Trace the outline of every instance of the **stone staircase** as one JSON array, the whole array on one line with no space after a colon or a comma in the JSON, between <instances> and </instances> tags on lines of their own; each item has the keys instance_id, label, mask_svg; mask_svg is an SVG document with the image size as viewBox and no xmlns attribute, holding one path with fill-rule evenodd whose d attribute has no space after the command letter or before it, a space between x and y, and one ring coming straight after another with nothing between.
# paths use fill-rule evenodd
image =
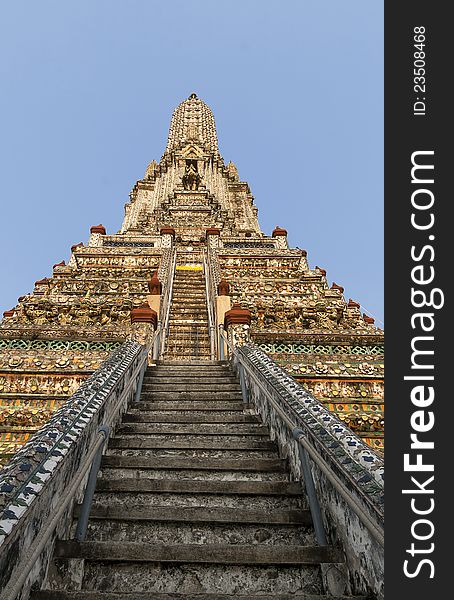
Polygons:
<instances>
[{"instance_id":1,"label":"stone staircase","mask_svg":"<svg viewBox=\"0 0 454 600\"><path fill-rule=\"evenodd\" d=\"M343 562L343 555L337 548L317 546L305 497L299 484L290 480L285 461L280 458L266 428L248 405L243 404L239 382L226 365L219 362L192 361L185 363L162 363L148 369L144 379L141 400L131 405L110 442L102 462L85 542L57 541L44 590L33 594L32 600L172 600L180 599L217 600L258 598L262 600L300 598L305 600L340 599L346 597L324 595L321 564Z\"/></svg>"},{"instance_id":2,"label":"stone staircase","mask_svg":"<svg viewBox=\"0 0 454 600\"><path fill-rule=\"evenodd\" d=\"M187 359L210 360L210 347L205 280L203 271L178 268L177 264L173 287L173 294L169 317L169 332L166 342L166 347L164 356L166 360L183 360Z\"/></svg>"}]
</instances>

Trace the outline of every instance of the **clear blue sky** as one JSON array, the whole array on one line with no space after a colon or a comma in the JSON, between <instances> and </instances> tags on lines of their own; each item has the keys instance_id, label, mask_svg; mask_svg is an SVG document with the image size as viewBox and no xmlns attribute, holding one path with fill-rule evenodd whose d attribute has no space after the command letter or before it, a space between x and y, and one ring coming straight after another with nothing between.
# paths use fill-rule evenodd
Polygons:
<instances>
[{"instance_id":1,"label":"clear blue sky","mask_svg":"<svg viewBox=\"0 0 454 600\"><path fill-rule=\"evenodd\" d=\"M268 235L276 225L287 228L291 245L307 249L310 265L326 268L328 279L344 286L346 298L358 300L370 313L383 321L383 0L285 0L278 3L265 0L232 0L227 3L204 0L158 2L151 0L32 0L3 3L0 24L0 168L1 174L0 311L13 307L19 296L31 291L35 280L51 275L53 264L69 258L71 245L88 239L90 225L104 223L109 233L119 230L129 191L152 159L158 160L164 151L172 110L194 90L214 111L222 157L236 163L241 179L250 182L262 228Z\"/></svg>"}]
</instances>

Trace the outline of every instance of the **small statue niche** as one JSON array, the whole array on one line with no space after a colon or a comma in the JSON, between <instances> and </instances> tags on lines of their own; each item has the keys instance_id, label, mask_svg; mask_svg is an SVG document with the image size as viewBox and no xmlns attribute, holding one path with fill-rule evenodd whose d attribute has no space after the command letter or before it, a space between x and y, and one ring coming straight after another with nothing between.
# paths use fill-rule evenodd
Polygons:
<instances>
[{"instance_id":1,"label":"small statue niche","mask_svg":"<svg viewBox=\"0 0 454 600\"><path fill-rule=\"evenodd\" d=\"M201 177L198 171L197 160L186 159L185 172L182 179L183 186L185 190L197 190L201 182Z\"/></svg>"}]
</instances>

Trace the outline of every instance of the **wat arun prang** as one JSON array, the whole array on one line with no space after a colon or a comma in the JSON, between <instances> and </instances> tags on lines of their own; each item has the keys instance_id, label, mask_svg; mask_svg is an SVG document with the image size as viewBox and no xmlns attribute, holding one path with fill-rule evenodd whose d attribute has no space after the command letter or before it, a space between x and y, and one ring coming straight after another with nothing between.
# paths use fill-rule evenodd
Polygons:
<instances>
[{"instance_id":1,"label":"wat arun prang","mask_svg":"<svg viewBox=\"0 0 454 600\"><path fill-rule=\"evenodd\" d=\"M257 211L248 183L241 181L234 163L225 164L219 152L214 118L210 108L194 93L173 112L166 149L159 163L152 161L132 189L121 229L117 234L107 233L102 225L91 227L88 243L73 244L68 262L63 261L53 266L52 275L35 282L33 291L19 298L16 306L4 313L0 326L0 460L4 463L123 341L130 338L134 329L132 311L152 303L153 294L164 294L163 284L169 264L169 251L174 247L179 258L176 268L199 269L201 252L209 249L219 296L226 298L225 310L236 304L250 311L250 338L378 452L383 449L383 332L375 326L372 318L362 314L358 302L344 297L344 289L335 283L329 285L326 271L318 266L310 267L305 250L288 248L286 229L277 226L270 237L260 230Z\"/></svg>"}]
</instances>

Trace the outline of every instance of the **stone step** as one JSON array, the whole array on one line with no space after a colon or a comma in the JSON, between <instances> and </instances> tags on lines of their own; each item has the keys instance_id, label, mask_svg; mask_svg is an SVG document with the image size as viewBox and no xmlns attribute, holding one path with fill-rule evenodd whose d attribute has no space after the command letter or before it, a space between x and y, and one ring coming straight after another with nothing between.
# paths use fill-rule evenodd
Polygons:
<instances>
[{"instance_id":1,"label":"stone step","mask_svg":"<svg viewBox=\"0 0 454 600\"><path fill-rule=\"evenodd\" d=\"M198 365L190 366L182 368L178 368L179 361L175 361L175 369L170 366L165 368L157 366L154 371L145 374L144 378L144 382L152 383L159 378L168 378L174 381L180 378L187 381L191 378L201 382L212 381L217 381L219 377L221 380L229 378L231 382L235 382L239 383L239 379L237 378L235 373L228 369L222 367L213 369L211 366L212 361L202 367ZM167 365L172 365L172 361L167 361ZM210 341L207 335L207 341Z\"/></svg>"},{"instance_id":2,"label":"stone step","mask_svg":"<svg viewBox=\"0 0 454 600\"><path fill-rule=\"evenodd\" d=\"M268 449L268 444L272 444L269 439L269 435L263 433L255 434L231 434L222 432L213 434L170 433L166 431L162 433L151 432L139 432L135 431L139 426L138 424L130 424L132 431L123 431L117 430L117 434L114 439L131 440L132 445L136 440L139 447L148 448L162 448L167 449L171 448L180 449L214 449L221 448L226 450L233 449ZM143 424L139 427L148 427L148 424Z\"/></svg>"},{"instance_id":3,"label":"stone step","mask_svg":"<svg viewBox=\"0 0 454 600\"><path fill-rule=\"evenodd\" d=\"M209 337L208 330L208 322L207 318L198 320L195 320L192 314L186 314L182 315L171 315L169 323L169 336L177 334L180 338L187 339L198 337L203 339Z\"/></svg>"},{"instance_id":4,"label":"stone step","mask_svg":"<svg viewBox=\"0 0 454 600\"><path fill-rule=\"evenodd\" d=\"M197 392L208 392L213 390L213 386L216 385L216 393L231 391L238 391L239 387L240 387L238 382L226 381L222 381L214 383L196 382L193 377L193 383L167 381L160 379L150 383L147 381L143 383L143 390L151 392L167 391L180 392L188 392L192 391ZM169 389L169 385L173 385L170 391Z\"/></svg>"},{"instance_id":5,"label":"stone step","mask_svg":"<svg viewBox=\"0 0 454 600\"><path fill-rule=\"evenodd\" d=\"M165 391L147 391L142 388L142 394L141 401L153 401L157 400L164 401L201 401L209 401L213 402L226 401L242 401L242 394L238 391L227 391L223 392L215 391L208 392L186 391L176 391L172 388Z\"/></svg>"},{"instance_id":6,"label":"stone step","mask_svg":"<svg viewBox=\"0 0 454 600\"><path fill-rule=\"evenodd\" d=\"M153 411L147 411L141 410L139 411L129 411L123 415L123 423L209 423L259 423L259 419L256 415L238 414L233 414L228 411L220 412L214 414L210 412L204 411L175 414L175 412Z\"/></svg>"},{"instance_id":7,"label":"stone step","mask_svg":"<svg viewBox=\"0 0 454 600\"><path fill-rule=\"evenodd\" d=\"M236 400L230 401L172 401L170 400L162 402L141 400L130 404L130 409L140 411L195 411L193 412L201 411L220 412L224 411L235 412L254 411L254 405L241 402Z\"/></svg>"},{"instance_id":8,"label":"stone step","mask_svg":"<svg viewBox=\"0 0 454 600\"><path fill-rule=\"evenodd\" d=\"M158 458L139 456L103 456L100 468L139 469L162 470L175 470L182 471L187 470L210 471L230 471L277 472L286 472L286 460L273 458L269 459L219 459L201 458L201 459L181 457L162 457Z\"/></svg>"},{"instance_id":9,"label":"stone step","mask_svg":"<svg viewBox=\"0 0 454 600\"><path fill-rule=\"evenodd\" d=\"M170 311L169 320L169 326L183 325L187 326L193 324L194 328L202 329L208 322L208 315L206 311L196 311L198 312L192 311L175 309Z\"/></svg>"},{"instance_id":10,"label":"stone step","mask_svg":"<svg viewBox=\"0 0 454 600\"><path fill-rule=\"evenodd\" d=\"M150 507L145 505L137 507L101 506L94 504L90 512L90 520L95 519L127 521L149 521L199 523L234 524L293 525L310 525L312 522L309 510L281 510L270 513L263 510L227 508L192 507ZM74 513L76 517L80 516L81 505L76 505Z\"/></svg>"},{"instance_id":11,"label":"stone step","mask_svg":"<svg viewBox=\"0 0 454 600\"><path fill-rule=\"evenodd\" d=\"M184 290L180 288L180 289L174 291L172 297L172 302L177 301L175 300L183 301L186 299L199 299L205 301L206 297L205 290L201 290L193 288L189 288Z\"/></svg>"},{"instance_id":12,"label":"stone step","mask_svg":"<svg viewBox=\"0 0 454 600\"><path fill-rule=\"evenodd\" d=\"M208 334L208 313L196 313L193 311L176 310L170 312L169 321L169 331L172 329L181 333L185 332L187 337L189 333L188 327L189 328L200 335Z\"/></svg>"},{"instance_id":13,"label":"stone step","mask_svg":"<svg viewBox=\"0 0 454 600\"><path fill-rule=\"evenodd\" d=\"M168 361L172 361L173 360L178 361L183 358L187 358L199 361L211 362L211 356L210 349L207 347L199 348L188 345L180 347L172 348L167 348L165 351L165 356Z\"/></svg>"},{"instance_id":14,"label":"stone step","mask_svg":"<svg viewBox=\"0 0 454 600\"><path fill-rule=\"evenodd\" d=\"M193 493L189 492L179 493L161 491L151 492L96 490L94 501L98 506L139 507L143 505L161 507L166 506L171 508L204 507L215 509L231 508L236 510L253 509L271 512L278 510L288 509L307 510L308 506L307 501L304 495L281 495L239 494ZM285 481L273 479L260 480L256 478L242 479L238 478L232 479L215 479L199 478L194 480L182 479L154 478L153 481L161 481L167 483L186 483L196 485L200 483L209 484L221 483L232 486L238 483L268 483L286 485ZM98 478L98 483L102 481L119 480L120 478L112 475L107 478ZM131 477L123 477L124 482L136 482L139 478Z\"/></svg>"},{"instance_id":15,"label":"stone step","mask_svg":"<svg viewBox=\"0 0 454 600\"><path fill-rule=\"evenodd\" d=\"M224 440L221 447L219 441L210 439L210 437L205 437L199 436L199 439L191 439L189 436L180 440L157 439L149 437L145 437L139 438L135 436L115 436L109 440L109 449L163 449L178 450L182 449L191 450L216 450L220 449L224 451L229 450L237 451L244 450L250 450L277 451L277 446L272 442L268 440L264 440L256 441L252 439L228 441Z\"/></svg>"},{"instance_id":16,"label":"stone step","mask_svg":"<svg viewBox=\"0 0 454 600\"><path fill-rule=\"evenodd\" d=\"M275 597L280 593L322 593L323 586L320 565L314 561L309 564L276 565L272 562L263 565L259 562L251 564L235 564L215 562L207 563L199 561L190 563L183 560L159 562L155 560L124 562L119 559L113 562L94 552L89 552L93 557L85 561L82 590L93 591L98 590L124 592L123 600L128 598L127 594L132 591L141 592L178 593L186 595L196 591L200 594L230 594L233 599L240 589L247 599L267 593ZM170 555L172 547L162 544L153 554L149 553L144 558L154 559L162 547L169 548L166 556ZM123 542L115 542L119 546L123 546L126 553L130 548ZM194 545L183 546L177 545L181 548L185 548L190 552ZM87 550L81 545L79 555L85 554ZM205 551L212 551L212 545L207 545ZM146 545L138 543L141 548ZM257 549L261 546L250 546ZM240 546L232 545L232 549Z\"/></svg>"},{"instance_id":17,"label":"stone step","mask_svg":"<svg viewBox=\"0 0 454 600\"><path fill-rule=\"evenodd\" d=\"M180 348L180 349L175 351L175 352L168 350L165 351L165 356L167 360L180 360L183 356L193 358L199 360L206 360L207 362L211 360L211 355L209 349L195 350L188 348Z\"/></svg>"},{"instance_id":18,"label":"stone step","mask_svg":"<svg viewBox=\"0 0 454 600\"><path fill-rule=\"evenodd\" d=\"M189 345L173 347L168 346L165 351L165 355L168 360L179 360L183 357L189 358L193 358L196 360L201 360L210 361L210 348L207 346L199 347L195 345L187 344Z\"/></svg>"},{"instance_id":19,"label":"stone step","mask_svg":"<svg viewBox=\"0 0 454 600\"><path fill-rule=\"evenodd\" d=\"M175 373L171 376L165 372L158 372L151 376L145 376L143 380L143 384L151 385L160 383L171 384L173 385L179 383L185 384L197 382L203 384L216 385L226 383L235 384L239 386L239 382L234 374L230 372L221 372L213 374L208 371L204 374L199 376L198 371L196 369L191 372Z\"/></svg>"},{"instance_id":20,"label":"stone step","mask_svg":"<svg viewBox=\"0 0 454 600\"><path fill-rule=\"evenodd\" d=\"M182 340L180 335L176 334L175 336L171 335L170 334L166 342L166 351L171 351L176 352L176 350L184 356L186 350L190 350L195 354L197 350L205 352L205 351L209 352L210 348L210 342L208 336L202 340L201 338L197 339L193 338L183 339Z\"/></svg>"},{"instance_id":21,"label":"stone step","mask_svg":"<svg viewBox=\"0 0 454 600\"><path fill-rule=\"evenodd\" d=\"M112 467L107 466L102 468L102 477L109 479L116 479L121 477L135 479L140 478L186 480L193 481L197 480L212 481L270 481L285 482L289 480L289 476L286 471L242 470L237 469L231 470L224 469L220 470L214 469L197 469L199 468L173 469L130 468ZM105 457L108 458L136 458L134 457ZM191 457L190 462L195 461Z\"/></svg>"},{"instance_id":22,"label":"stone step","mask_svg":"<svg viewBox=\"0 0 454 600\"><path fill-rule=\"evenodd\" d=\"M206 308L197 308L180 307L176 306L171 308L169 315L169 323L171 324L182 320L191 321L195 323L199 322L202 325L208 322L208 313Z\"/></svg>"},{"instance_id":23,"label":"stone step","mask_svg":"<svg viewBox=\"0 0 454 600\"><path fill-rule=\"evenodd\" d=\"M149 592L144 591L136 592L125 592L82 591L66 591L43 590L31 593L30 600L249 600L256 597L260 600L293 600L296 598L299 600L374 600L370 597L366 596L329 596L309 593L275 594L244 595L235 593L231 594L206 593L171 593Z\"/></svg>"},{"instance_id":24,"label":"stone step","mask_svg":"<svg viewBox=\"0 0 454 600\"><path fill-rule=\"evenodd\" d=\"M173 327L171 323L166 341L167 348L170 343L180 345L184 345L188 346L197 344L202 345L210 345L210 339L207 326L201 327L197 326L193 328L191 325L182 325L178 324Z\"/></svg>"},{"instance_id":25,"label":"stone step","mask_svg":"<svg viewBox=\"0 0 454 600\"><path fill-rule=\"evenodd\" d=\"M263 436L268 437L268 427L257 424L174 424L142 423L129 423L127 424L121 424L116 428L116 433L139 434L189 435L206 436L223 436L227 435L234 436Z\"/></svg>"},{"instance_id":26,"label":"stone step","mask_svg":"<svg viewBox=\"0 0 454 600\"><path fill-rule=\"evenodd\" d=\"M175 363L173 367L171 362L167 362L166 366L155 366L148 369L144 376L144 380L151 379L158 376L175 377L184 377L197 375L195 376L203 378L205 377L230 376L236 376L229 368L221 366L211 367L212 361L209 363L204 363L200 365L179 366L179 363Z\"/></svg>"},{"instance_id":27,"label":"stone step","mask_svg":"<svg viewBox=\"0 0 454 600\"><path fill-rule=\"evenodd\" d=\"M202 312L207 313L207 304L205 298L199 298L195 296L186 296L185 298L177 299L173 299L170 307L170 311L177 310L186 310L184 311L194 310L194 312Z\"/></svg>"},{"instance_id":28,"label":"stone step","mask_svg":"<svg viewBox=\"0 0 454 600\"><path fill-rule=\"evenodd\" d=\"M175 298L173 300L170 308L171 312L177 309L184 310L188 310L188 307L191 306L195 307L195 312L201 312L204 310L205 314L207 311L207 304L205 298L200 298L196 296L187 296L183 299L182 297L181 299Z\"/></svg>"},{"instance_id":29,"label":"stone step","mask_svg":"<svg viewBox=\"0 0 454 600\"><path fill-rule=\"evenodd\" d=\"M217 481L197 480L193 481L187 480L155 479L129 479L117 478L110 479L98 478L96 492L113 492L175 494L189 495L200 494L208 494L216 496L254 496L301 496L302 492L301 484L294 482L258 481Z\"/></svg>"},{"instance_id":30,"label":"stone step","mask_svg":"<svg viewBox=\"0 0 454 600\"><path fill-rule=\"evenodd\" d=\"M192 305L206 308L207 302L205 292L201 293L201 292L197 290L187 289L173 295L171 302L171 308L177 305Z\"/></svg>"},{"instance_id":31,"label":"stone step","mask_svg":"<svg viewBox=\"0 0 454 600\"><path fill-rule=\"evenodd\" d=\"M198 366L196 371L193 366L180 366L162 365L148 368L144 376L144 381L148 379L152 379L159 376L172 377L192 377L197 376L197 378L203 379L206 377L216 377L220 376L224 377L228 376L236 378L236 375L227 367L220 366L212 367L210 365Z\"/></svg>"},{"instance_id":32,"label":"stone step","mask_svg":"<svg viewBox=\"0 0 454 600\"><path fill-rule=\"evenodd\" d=\"M153 544L250 544L283 545L287 544L298 545L316 545L315 536L311 527L307 525L297 524L240 523L172 521L148 520L122 520L90 518L86 537L87 541L130 541ZM141 507L128 507L133 513ZM167 509L184 512L185 508ZM216 508L211 510L220 510Z\"/></svg>"},{"instance_id":33,"label":"stone step","mask_svg":"<svg viewBox=\"0 0 454 600\"><path fill-rule=\"evenodd\" d=\"M165 345L166 353L169 352L177 353L182 357L186 356L186 351L188 351L188 358L191 358L191 354L194 355L198 352L209 353L210 349L210 340L207 334L197 338L196 336L182 339L181 334L174 332L173 334L171 331Z\"/></svg>"},{"instance_id":34,"label":"stone step","mask_svg":"<svg viewBox=\"0 0 454 600\"><path fill-rule=\"evenodd\" d=\"M197 321L206 322L208 319L208 314L207 310L205 306L200 306L196 308L188 308L188 305L180 306L176 305L171 307L170 311L169 316L170 321L178 320L182 318L191 319Z\"/></svg>"},{"instance_id":35,"label":"stone step","mask_svg":"<svg viewBox=\"0 0 454 600\"><path fill-rule=\"evenodd\" d=\"M129 542L78 542L71 540L57 540L55 547L55 558L82 558L89 561L128 562L152 562L235 565L319 565L323 563L343 563L344 559L342 552L336 548L329 546L294 546L288 545L280 546L213 544L201 545L197 544L173 545L148 544Z\"/></svg>"},{"instance_id":36,"label":"stone step","mask_svg":"<svg viewBox=\"0 0 454 600\"><path fill-rule=\"evenodd\" d=\"M182 360L175 363L170 364L164 360L157 360L156 363L158 367L167 367L173 369L182 367L191 368L195 365L198 365L194 361ZM229 368L229 364L228 361L214 360L210 362L209 368L220 367ZM206 363L200 363L200 366L206 367ZM156 368L157 367L149 367L147 370L148 373L148 370Z\"/></svg>"},{"instance_id":37,"label":"stone step","mask_svg":"<svg viewBox=\"0 0 454 600\"><path fill-rule=\"evenodd\" d=\"M215 447L210 449L192 448L118 448L109 446L106 452L106 456L140 456L150 458L159 459L163 457L177 457L189 459L231 459L235 460L242 459L275 458L278 456L275 449L270 450L266 449L249 449L249 450L234 448Z\"/></svg>"}]
</instances>

